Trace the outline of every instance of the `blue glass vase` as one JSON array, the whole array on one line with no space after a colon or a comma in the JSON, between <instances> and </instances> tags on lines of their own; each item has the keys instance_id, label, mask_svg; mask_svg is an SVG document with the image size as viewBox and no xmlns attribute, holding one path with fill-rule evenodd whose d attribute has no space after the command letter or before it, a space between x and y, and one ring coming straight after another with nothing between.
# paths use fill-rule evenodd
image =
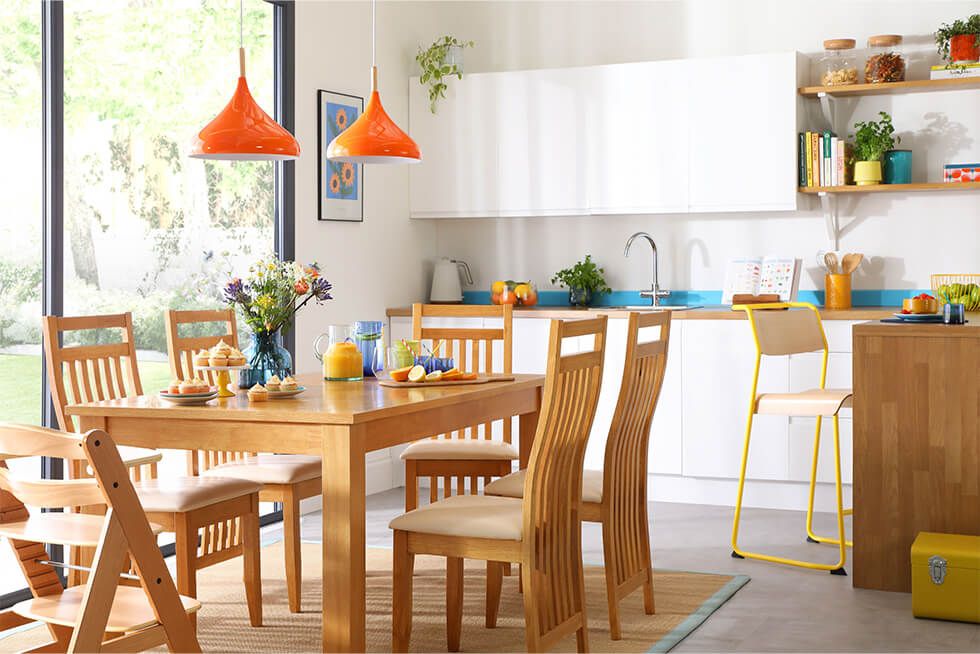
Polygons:
<instances>
[{"instance_id":1,"label":"blue glass vase","mask_svg":"<svg viewBox=\"0 0 980 654\"><path fill-rule=\"evenodd\" d=\"M384 350L382 321L355 321L353 329L353 340L361 353L363 360L363 377L374 377L375 359L382 353L377 350Z\"/></svg>"},{"instance_id":2,"label":"blue glass vase","mask_svg":"<svg viewBox=\"0 0 980 654\"><path fill-rule=\"evenodd\" d=\"M258 384L264 384L274 375L282 378L292 373L292 362L290 353L281 345L281 334L277 332L271 332L253 333L251 343L243 352L247 362L248 368L239 372L239 388L246 389Z\"/></svg>"}]
</instances>

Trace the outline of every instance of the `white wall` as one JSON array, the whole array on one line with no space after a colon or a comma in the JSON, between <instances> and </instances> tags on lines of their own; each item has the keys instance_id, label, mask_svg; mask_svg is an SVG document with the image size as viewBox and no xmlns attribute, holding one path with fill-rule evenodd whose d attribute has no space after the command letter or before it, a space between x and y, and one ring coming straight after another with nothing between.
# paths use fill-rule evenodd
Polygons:
<instances>
[{"instance_id":1,"label":"white wall","mask_svg":"<svg viewBox=\"0 0 980 654\"><path fill-rule=\"evenodd\" d=\"M615 63L633 61L797 50L819 58L824 38L853 37L862 45L870 34L901 33L911 53L910 77L927 78L929 65L938 62L931 33L939 24L977 12L977 2L856 2L764 0L691 0L668 2L450 2L436 5L432 21L441 31L478 42L466 55L466 69L471 72ZM796 255L811 264L817 251L829 243L816 199L806 199L800 211L759 215L742 214L454 220L437 223L438 254L468 260L480 290L497 278L530 278L546 289L552 273L590 252L606 268L608 281L616 289L646 288L650 281L650 259L644 251L624 260L623 247L629 234L642 229L652 234L661 250L660 286L675 289L720 289L726 260L739 255L775 253ZM973 271L980 256L980 197L975 193L907 194L868 196L843 207L861 220L841 241L842 249L864 252L872 259L855 279L855 288L928 288L930 273ZM861 99L852 120L873 118L880 109L892 113L904 146L914 150L915 177L940 182L942 161L980 161L980 91ZM823 288L820 273L815 267L805 273L801 288ZM728 102L752 102L750 78L743 97L717 98L720 112Z\"/></svg>"}]
</instances>

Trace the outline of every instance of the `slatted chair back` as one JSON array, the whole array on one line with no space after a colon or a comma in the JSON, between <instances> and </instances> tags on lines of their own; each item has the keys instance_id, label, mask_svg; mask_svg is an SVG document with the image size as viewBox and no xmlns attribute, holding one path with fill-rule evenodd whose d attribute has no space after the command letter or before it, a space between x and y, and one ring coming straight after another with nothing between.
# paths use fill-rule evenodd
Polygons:
<instances>
[{"instance_id":1,"label":"slatted chair back","mask_svg":"<svg viewBox=\"0 0 980 654\"><path fill-rule=\"evenodd\" d=\"M618 402L612 420L605 448L602 503L608 505L608 512L603 521L603 533L607 564L618 588L627 584L637 584L646 578L650 564L650 554L647 509L647 470L650 430L666 369L671 313L666 311L654 313L631 313L628 321L626 354ZM641 341L641 329L659 328L657 339Z\"/></svg>"},{"instance_id":2,"label":"slatted chair back","mask_svg":"<svg viewBox=\"0 0 980 654\"><path fill-rule=\"evenodd\" d=\"M102 430L94 430L82 435L32 426L0 423L0 525L21 522L28 518L27 505L42 508L60 508L98 503L107 507L95 557L81 604L77 609L78 621L72 629L48 623L56 642L41 651L133 651L167 643L172 651L200 652L199 644L118 451L112 439ZM130 560L133 566L157 623L143 626L129 635L107 634L107 622L122 570ZM43 543L9 538L10 543L34 597L54 598L64 593L59 579L51 566L41 563L48 558ZM94 478L63 480L24 479L12 474L5 463L8 458L45 456L79 462L93 470ZM34 537L48 537L59 543L58 526L66 530L59 538L78 538L81 530L72 533L72 519L90 521L92 516L67 513L56 523L23 532ZM21 618L4 617L5 628L16 625ZM67 608L49 611L54 615L67 613Z\"/></svg>"},{"instance_id":3,"label":"slatted chair back","mask_svg":"<svg viewBox=\"0 0 980 654\"><path fill-rule=\"evenodd\" d=\"M574 321L553 320L551 324L546 382L543 390L541 411L528 465L525 483L523 518L524 522L524 594L529 600L525 606L530 651L542 651L563 637L586 625L581 545L581 504L584 457L600 391L605 349L607 317L601 316L593 319ZM593 337L592 350L565 355L561 354L564 338Z\"/></svg>"},{"instance_id":4,"label":"slatted chair back","mask_svg":"<svg viewBox=\"0 0 980 654\"><path fill-rule=\"evenodd\" d=\"M175 379L180 380L196 376L206 380L210 384L216 384L217 373L209 370L199 370L193 361L194 355L202 349L210 349L223 340L232 347L238 347L238 335L236 318L232 308L217 310L168 310L165 315L168 350L171 372ZM198 336L180 336L180 325L215 323L224 325L224 332L216 335Z\"/></svg>"},{"instance_id":5,"label":"slatted chair back","mask_svg":"<svg viewBox=\"0 0 980 654\"><path fill-rule=\"evenodd\" d=\"M42 322L43 334L49 380L59 426L66 431L78 431L73 419L65 413L65 408L71 404L117 399L143 393L138 370L131 312L119 314L67 317L45 316ZM118 340L89 345L64 345L65 341L71 341L74 333L91 330L119 330ZM106 332L100 332L98 340L102 339Z\"/></svg>"}]
</instances>

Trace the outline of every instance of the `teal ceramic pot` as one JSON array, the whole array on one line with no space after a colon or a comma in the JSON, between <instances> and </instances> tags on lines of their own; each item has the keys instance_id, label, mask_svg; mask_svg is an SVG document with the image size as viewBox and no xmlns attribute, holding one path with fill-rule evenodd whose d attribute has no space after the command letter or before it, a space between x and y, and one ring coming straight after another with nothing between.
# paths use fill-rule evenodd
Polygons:
<instances>
[{"instance_id":1,"label":"teal ceramic pot","mask_svg":"<svg viewBox=\"0 0 980 654\"><path fill-rule=\"evenodd\" d=\"M912 182L912 151L908 150L890 150L885 153L883 160L884 184L907 184Z\"/></svg>"}]
</instances>

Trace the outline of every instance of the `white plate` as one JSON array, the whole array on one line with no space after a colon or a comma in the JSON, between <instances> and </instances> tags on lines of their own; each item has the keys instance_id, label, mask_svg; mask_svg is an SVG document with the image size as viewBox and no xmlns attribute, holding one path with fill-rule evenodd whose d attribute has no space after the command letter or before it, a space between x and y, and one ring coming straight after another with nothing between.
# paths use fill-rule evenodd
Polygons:
<instances>
[{"instance_id":1,"label":"white plate","mask_svg":"<svg viewBox=\"0 0 980 654\"><path fill-rule=\"evenodd\" d=\"M938 313L926 314L904 314L895 312L893 315L898 318L908 322L942 322L942 314Z\"/></svg>"},{"instance_id":2,"label":"white plate","mask_svg":"<svg viewBox=\"0 0 980 654\"><path fill-rule=\"evenodd\" d=\"M246 363L242 365L234 366L195 366L196 371L197 370L224 371L230 371L247 369L249 367Z\"/></svg>"},{"instance_id":3,"label":"white plate","mask_svg":"<svg viewBox=\"0 0 980 654\"><path fill-rule=\"evenodd\" d=\"M211 386L209 391L198 393L193 393L175 394L162 390L159 392L160 396L167 399L176 398L193 398L210 396L215 395L218 391L217 387Z\"/></svg>"},{"instance_id":4,"label":"white plate","mask_svg":"<svg viewBox=\"0 0 980 654\"><path fill-rule=\"evenodd\" d=\"M296 389L287 391L269 391L269 399L285 399L293 397L305 391L306 390L304 386L298 386Z\"/></svg>"},{"instance_id":5,"label":"white plate","mask_svg":"<svg viewBox=\"0 0 980 654\"><path fill-rule=\"evenodd\" d=\"M160 394L161 399L174 404L187 406L192 405L203 405L212 400L218 398L218 392L214 391L208 394L178 395Z\"/></svg>"}]
</instances>

